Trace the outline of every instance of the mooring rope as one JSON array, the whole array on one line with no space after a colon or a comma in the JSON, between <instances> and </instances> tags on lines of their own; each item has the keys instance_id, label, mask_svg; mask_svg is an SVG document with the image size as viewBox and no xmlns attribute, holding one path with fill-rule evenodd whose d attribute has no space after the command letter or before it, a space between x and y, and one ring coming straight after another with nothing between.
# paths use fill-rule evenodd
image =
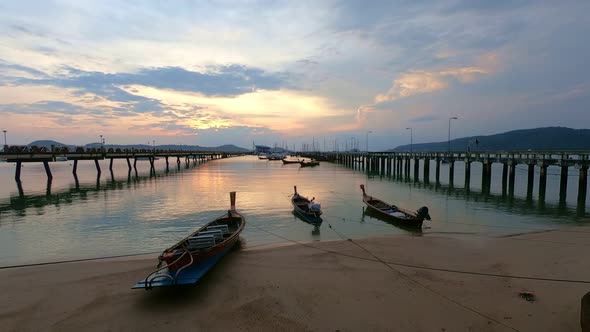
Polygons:
<instances>
[{"instance_id":1,"label":"mooring rope","mask_svg":"<svg viewBox=\"0 0 590 332\"><path fill-rule=\"evenodd\" d=\"M518 332L520 331L502 322L475 309L468 306L441 293L436 291L422 283L414 279L402 272L394 268L389 264L381 259L376 255L372 252L361 245L352 239L349 238L348 241L352 243L373 257L379 262L386 266L387 268L401 276L407 280L416 284L420 286L424 289L454 304L480 316L495 322L500 325ZM329 227L344 240L346 239L328 222Z\"/></svg>"},{"instance_id":2,"label":"mooring rope","mask_svg":"<svg viewBox=\"0 0 590 332\"><path fill-rule=\"evenodd\" d=\"M330 223L326 221L330 228L344 240L351 242L370 254L376 259L374 259L352 255L321 248L305 243L290 239L275 233L269 231L251 223L249 223L251 226L269 234L299 245L320 251L333 254L357 259L385 264L388 268L398 273L413 282L459 306L464 308L485 318L493 321L503 326L519 332L520 331L507 325L495 319L468 307L448 297L434 291L407 276L401 272L392 268L390 265L395 265L399 266L430 270L439 270L426 267L413 266L408 264L389 262L383 261L351 239L345 237L334 228ZM462 271L452 271L456 273L462 273ZM450 270L446 272L452 272ZM586 282L590 284L590 281Z\"/></svg>"}]
</instances>

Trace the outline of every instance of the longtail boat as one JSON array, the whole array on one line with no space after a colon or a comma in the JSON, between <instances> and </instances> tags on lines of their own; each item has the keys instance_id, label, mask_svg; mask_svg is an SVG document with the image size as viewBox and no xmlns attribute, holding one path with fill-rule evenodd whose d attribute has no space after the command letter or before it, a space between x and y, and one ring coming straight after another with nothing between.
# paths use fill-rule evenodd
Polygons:
<instances>
[{"instance_id":1,"label":"longtail boat","mask_svg":"<svg viewBox=\"0 0 590 332\"><path fill-rule=\"evenodd\" d=\"M364 185L359 185L363 193L363 202L371 209L382 217L399 223L409 227L421 228L424 220L430 220L431 218L427 207L421 207L415 212L410 211L385 202L372 196L366 194Z\"/></svg>"},{"instance_id":2,"label":"longtail boat","mask_svg":"<svg viewBox=\"0 0 590 332\"><path fill-rule=\"evenodd\" d=\"M300 160L301 167L314 167L319 165L320 164L319 162L314 160L308 161L306 161L302 160L301 162Z\"/></svg>"},{"instance_id":3,"label":"longtail boat","mask_svg":"<svg viewBox=\"0 0 590 332\"><path fill-rule=\"evenodd\" d=\"M299 164L300 162L300 160L292 160L282 159L283 164Z\"/></svg>"},{"instance_id":4,"label":"longtail boat","mask_svg":"<svg viewBox=\"0 0 590 332\"><path fill-rule=\"evenodd\" d=\"M156 287L186 284L194 284L237 243L240 234L245 226L245 218L235 210L235 192L230 192L231 206L227 213L207 223L191 234L164 251L158 258L158 267L145 278L134 285L133 289L143 288L147 290Z\"/></svg>"},{"instance_id":5,"label":"longtail boat","mask_svg":"<svg viewBox=\"0 0 590 332\"><path fill-rule=\"evenodd\" d=\"M294 208L294 212L298 215L303 218L307 221L313 223L320 223L323 221L320 217L322 213L320 204L314 202L315 196L311 200L306 197L300 195L297 191L297 187L294 185L294 193L291 199L292 204Z\"/></svg>"}]
</instances>

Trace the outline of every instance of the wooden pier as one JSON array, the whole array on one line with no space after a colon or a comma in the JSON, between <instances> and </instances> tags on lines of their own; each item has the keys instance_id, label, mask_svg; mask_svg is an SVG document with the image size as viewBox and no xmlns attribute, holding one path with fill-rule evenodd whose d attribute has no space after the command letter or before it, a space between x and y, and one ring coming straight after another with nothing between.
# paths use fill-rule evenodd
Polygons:
<instances>
[{"instance_id":1,"label":"wooden pier","mask_svg":"<svg viewBox=\"0 0 590 332\"><path fill-rule=\"evenodd\" d=\"M148 160L150 163L150 172L155 172L154 165L155 158L165 158L166 162L166 169L169 170L170 159L176 159L176 163L179 167L183 161L188 165L191 160L196 161L206 161L237 156L243 154L211 151L189 151L151 150L136 150L132 149L124 152L118 151L116 152L97 149L99 150L80 152L61 151L57 150L47 152L43 151L28 152L24 153L4 152L0 152L0 158L10 162L16 162L15 181L21 182L21 173L22 163L26 163L39 162L43 163L48 180L53 178L49 163L60 159L69 161L73 161L73 176L77 179L77 167L79 161L93 161L99 177L102 171L99 162L101 160L109 159L109 169L112 174L113 171L113 163L115 159L125 159L128 166L129 173L134 169L137 175L137 160Z\"/></svg>"},{"instance_id":2,"label":"wooden pier","mask_svg":"<svg viewBox=\"0 0 590 332\"><path fill-rule=\"evenodd\" d=\"M514 195L516 166L524 164L527 168L527 197L531 197L533 192L536 166L540 173L538 186L539 199L544 200L546 192L547 168L552 165L560 167L560 184L559 197L560 201L566 201L569 168L574 168L578 170L578 203L586 201L588 170L590 166L590 151L526 151L522 152L514 151L509 152L499 151L487 151L483 152L368 152L352 152L306 153L307 157L325 158L348 167L376 174L409 178L413 177L417 181L420 177L420 164L422 164L422 179L426 182L430 182L430 168L435 167L435 181L439 184L440 177L441 163L447 163L449 172L449 185L453 186L455 179L455 163L459 162L464 163L464 179L465 187L469 188L471 179L471 163L478 162L482 164L482 192L489 192L492 178L492 164L497 163L502 164L502 186L503 194Z\"/></svg>"}]
</instances>

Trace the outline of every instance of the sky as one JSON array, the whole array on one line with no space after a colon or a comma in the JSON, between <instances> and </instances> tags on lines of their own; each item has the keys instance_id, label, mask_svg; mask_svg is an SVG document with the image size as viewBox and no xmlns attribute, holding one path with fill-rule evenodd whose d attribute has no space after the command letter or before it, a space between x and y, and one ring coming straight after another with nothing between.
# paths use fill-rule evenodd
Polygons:
<instances>
[{"instance_id":1,"label":"sky","mask_svg":"<svg viewBox=\"0 0 590 332\"><path fill-rule=\"evenodd\" d=\"M590 36L590 1L493 0L347 1L54 1L0 1L0 129L7 130L7 144L26 144L38 139L52 139L67 144L98 142L102 134L107 144L197 144L205 147L232 144L250 149L254 143L300 149L314 145L321 151L354 147L378 151L413 142L447 141L450 129L451 138L493 134L518 129L553 126L588 129L590 121Z\"/></svg>"}]
</instances>

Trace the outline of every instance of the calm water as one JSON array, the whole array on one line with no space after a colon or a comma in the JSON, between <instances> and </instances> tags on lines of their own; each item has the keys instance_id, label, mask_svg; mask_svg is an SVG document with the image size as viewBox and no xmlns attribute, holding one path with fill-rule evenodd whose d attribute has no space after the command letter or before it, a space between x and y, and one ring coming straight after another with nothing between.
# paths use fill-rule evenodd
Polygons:
<instances>
[{"instance_id":1,"label":"calm water","mask_svg":"<svg viewBox=\"0 0 590 332\"><path fill-rule=\"evenodd\" d=\"M559 176L548 176L546 201L537 201L538 177L532 199L526 199L526 171L517 171L515 197L503 197L500 183L501 167L494 164L491 194L481 194L481 167L473 163L470 189L462 188L463 179L462 166L456 163L455 187L448 187L448 169L443 165L440 185L434 184L434 166L429 184L378 176L368 176L364 173L326 162L315 168L301 168L297 165L284 165L280 162L258 160L253 155L209 162L188 167L172 168L167 174L164 159L156 161L156 176L150 176L148 161L138 162L138 174L128 174L125 160L115 161L113 176L108 172L108 160L102 163L103 174L97 181L94 163L81 161L78 166L78 183L73 179L71 162L50 163L54 177L49 187L42 164L23 164L21 193L14 180L14 163L0 163L0 266L141 253L158 252L182 238L202 224L221 214L229 208L229 191L237 191L237 207L246 216L248 224L243 234L246 248L286 241L261 229L292 240L303 241L320 241L340 239L333 229L347 237L358 238L389 234L411 234L418 236L459 234L477 239L483 236L498 236L542 229L551 229L590 222L585 204L577 205L577 173L572 172L568 189L568 199L565 204L558 204ZM414 211L422 205L429 206L432 219L420 233L406 231L365 214L359 184L367 183L368 193ZM324 211L324 222L319 227L308 224L293 216L289 198L296 184L300 193L310 197L315 196Z\"/></svg>"}]
</instances>

